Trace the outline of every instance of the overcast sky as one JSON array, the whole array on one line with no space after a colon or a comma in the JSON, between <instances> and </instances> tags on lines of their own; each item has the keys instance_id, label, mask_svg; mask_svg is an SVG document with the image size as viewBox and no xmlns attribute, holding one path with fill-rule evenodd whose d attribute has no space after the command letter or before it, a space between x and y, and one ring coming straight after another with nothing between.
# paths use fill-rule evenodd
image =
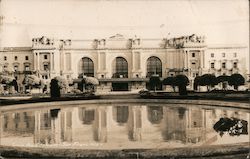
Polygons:
<instances>
[{"instance_id":1,"label":"overcast sky","mask_svg":"<svg viewBox=\"0 0 250 159\"><path fill-rule=\"evenodd\" d=\"M249 7L248 0L180 0L139 0L135 1L129 0L96 0L92 1L88 0L1 0L0 13L3 17L1 29L2 46L31 46L31 39L34 37L46 36L60 38L86 39L103 38L109 37L117 33L122 34L126 37L130 38L135 36L143 38L162 38L179 36L193 34L205 35L209 44L213 43L226 44L243 44L248 46L249 42Z\"/></svg>"}]
</instances>

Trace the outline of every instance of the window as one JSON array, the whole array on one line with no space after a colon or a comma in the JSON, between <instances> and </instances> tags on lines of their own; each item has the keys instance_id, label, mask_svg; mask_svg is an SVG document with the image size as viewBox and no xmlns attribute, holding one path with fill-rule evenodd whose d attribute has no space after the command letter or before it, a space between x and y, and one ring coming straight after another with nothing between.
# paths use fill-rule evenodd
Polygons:
<instances>
[{"instance_id":1,"label":"window","mask_svg":"<svg viewBox=\"0 0 250 159\"><path fill-rule=\"evenodd\" d=\"M49 65L48 64L44 64L44 70L49 70Z\"/></svg>"},{"instance_id":2,"label":"window","mask_svg":"<svg viewBox=\"0 0 250 159\"><path fill-rule=\"evenodd\" d=\"M222 68L226 68L226 63L224 61L222 64Z\"/></svg>"},{"instance_id":3,"label":"window","mask_svg":"<svg viewBox=\"0 0 250 159\"><path fill-rule=\"evenodd\" d=\"M237 57L237 53L235 51L234 56L235 57Z\"/></svg>"},{"instance_id":4,"label":"window","mask_svg":"<svg viewBox=\"0 0 250 159\"><path fill-rule=\"evenodd\" d=\"M214 63L211 63L211 68L214 68Z\"/></svg>"},{"instance_id":5,"label":"window","mask_svg":"<svg viewBox=\"0 0 250 159\"><path fill-rule=\"evenodd\" d=\"M238 66L237 62L234 62L233 64L233 68L238 68Z\"/></svg>"},{"instance_id":6,"label":"window","mask_svg":"<svg viewBox=\"0 0 250 159\"><path fill-rule=\"evenodd\" d=\"M128 76L128 64L125 58L121 57L117 57L115 63L115 74L113 76L117 78L117 77L120 78L120 77L123 78L125 77L126 79Z\"/></svg>"},{"instance_id":7,"label":"window","mask_svg":"<svg viewBox=\"0 0 250 159\"><path fill-rule=\"evenodd\" d=\"M4 60L6 61L7 60L7 56L4 56Z\"/></svg>"},{"instance_id":8,"label":"window","mask_svg":"<svg viewBox=\"0 0 250 159\"><path fill-rule=\"evenodd\" d=\"M14 66L14 70L15 72L18 71L18 66Z\"/></svg>"},{"instance_id":9,"label":"window","mask_svg":"<svg viewBox=\"0 0 250 159\"><path fill-rule=\"evenodd\" d=\"M18 57L16 56L14 58L16 62L18 59Z\"/></svg>"},{"instance_id":10,"label":"window","mask_svg":"<svg viewBox=\"0 0 250 159\"><path fill-rule=\"evenodd\" d=\"M225 53L222 53L222 57L225 57Z\"/></svg>"},{"instance_id":11,"label":"window","mask_svg":"<svg viewBox=\"0 0 250 159\"><path fill-rule=\"evenodd\" d=\"M195 53L192 53L192 57L195 57Z\"/></svg>"},{"instance_id":12,"label":"window","mask_svg":"<svg viewBox=\"0 0 250 159\"><path fill-rule=\"evenodd\" d=\"M25 67L25 71L30 71L30 68L27 64Z\"/></svg>"},{"instance_id":13,"label":"window","mask_svg":"<svg viewBox=\"0 0 250 159\"><path fill-rule=\"evenodd\" d=\"M90 58L84 57L80 62L79 70L79 74L81 74L81 73L85 75L90 77L94 77L94 64L92 60Z\"/></svg>"},{"instance_id":14,"label":"window","mask_svg":"<svg viewBox=\"0 0 250 159\"><path fill-rule=\"evenodd\" d=\"M27 56L25 56L25 60L29 60L29 57Z\"/></svg>"},{"instance_id":15,"label":"window","mask_svg":"<svg viewBox=\"0 0 250 159\"><path fill-rule=\"evenodd\" d=\"M149 58L148 57L147 64L147 77L149 77L154 74L158 74L160 78L161 76L162 78L162 63L160 59L154 56L153 56Z\"/></svg>"},{"instance_id":16,"label":"window","mask_svg":"<svg viewBox=\"0 0 250 159\"><path fill-rule=\"evenodd\" d=\"M117 122L123 124L121 123L126 123L128 121L129 111L128 106L117 106L116 109L116 120Z\"/></svg>"},{"instance_id":17,"label":"window","mask_svg":"<svg viewBox=\"0 0 250 159\"><path fill-rule=\"evenodd\" d=\"M192 62L191 65L192 63L191 67L192 69L196 69L196 62Z\"/></svg>"},{"instance_id":18,"label":"window","mask_svg":"<svg viewBox=\"0 0 250 159\"><path fill-rule=\"evenodd\" d=\"M211 53L211 57L214 57L214 53Z\"/></svg>"},{"instance_id":19,"label":"window","mask_svg":"<svg viewBox=\"0 0 250 159\"><path fill-rule=\"evenodd\" d=\"M44 59L48 59L48 56L46 55L44 55Z\"/></svg>"}]
</instances>

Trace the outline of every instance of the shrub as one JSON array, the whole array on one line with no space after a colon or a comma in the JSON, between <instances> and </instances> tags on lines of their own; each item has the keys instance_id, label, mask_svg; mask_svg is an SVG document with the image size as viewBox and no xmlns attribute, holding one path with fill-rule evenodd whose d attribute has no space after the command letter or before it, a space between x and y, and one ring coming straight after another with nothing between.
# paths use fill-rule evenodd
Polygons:
<instances>
[{"instance_id":1,"label":"shrub","mask_svg":"<svg viewBox=\"0 0 250 159\"><path fill-rule=\"evenodd\" d=\"M225 90L227 86L227 82L228 82L230 78L231 77L226 75L222 75L217 77L217 81L218 83L222 83L223 90Z\"/></svg>"},{"instance_id":2,"label":"shrub","mask_svg":"<svg viewBox=\"0 0 250 159\"><path fill-rule=\"evenodd\" d=\"M198 81L198 86L207 86L207 90L210 91L210 88L213 87L218 84L218 81L216 77L214 76L216 75L209 74L205 74L199 77L197 83Z\"/></svg>"},{"instance_id":3,"label":"shrub","mask_svg":"<svg viewBox=\"0 0 250 159\"><path fill-rule=\"evenodd\" d=\"M37 76L35 75L26 75L23 81L24 86L29 87L30 90L34 89L32 88L37 88L41 89L45 87L45 81Z\"/></svg>"},{"instance_id":4,"label":"shrub","mask_svg":"<svg viewBox=\"0 0 250 159\"><path fill-rule=\"evenodd\" d=\"M60 92L60 88L58 84L58 80L56 79L52 79L50 85L50 90L51 98L57 98L61 96Z\"/></svg>"},{"instance_id":5,"label":"shrub","mask_svg":"<svg viewBox=\"0 0 250 159\"><path fill-rule=\"evenodd\" d=\"M168 85L172 86L172 87L175 93L175 77L168 77L164 79L162 83L164 85Z\"/></svg>"},{"instance_id":6,"label":"shrub","mask_svg":"<svg viewBox=\"0 0 250 159\"><path fill-rule=\"evenodd\" d=\"M157 75L152 75L149 80L149 83L150 89L154 89L155 92L156 90L156 89L160 87L161 83L160 77Z\"/></svg>"},{"instance_id":7,"label":"shrub","mask_svg":"<svg viewBox=\"0 0 250 159\"><path fill-rule=\"evenodd\" d=\"M186 87L189 83L189 80L187 76L183 75L178 75L174 78L175 80L174 85L178 86L179 90L179 95L187 95L187 91Z\"/></svg>"},{"instance_id":8,"label":"shrub","mask_svg":"<svg viewBox=\"0 0 250 159\"><path fill-rule=\"evenodd\" d=\"M245 84L245 80L243 76L240 74L232 74L230 77L228 83L229 81L229 85L234 86L234 89L238 90L238 88L240 85L244 85Z\"/></svg>"}]
</instances>

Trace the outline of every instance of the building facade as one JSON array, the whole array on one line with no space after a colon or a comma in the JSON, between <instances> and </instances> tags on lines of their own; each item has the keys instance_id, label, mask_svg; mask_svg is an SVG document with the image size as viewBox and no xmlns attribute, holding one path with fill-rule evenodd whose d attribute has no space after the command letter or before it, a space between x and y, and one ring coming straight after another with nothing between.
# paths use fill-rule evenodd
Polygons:
<instances>
[{"instance_id":1,"label":"building facade","mask_svg":"<svg viewBox=\"0 0 250 159\"><path fill-rule=\"evenodd\" d=\"M183 36L178 38L164 39L145 39L135 38L127 39L118 34L106 39L82 40L67 40L55 39L44 37L32 39L32 46L23 48L2 48L0 57L1 65L0 70L3 74L6 72L11 72L21 82L25 74L30 73L34 73L38 74L43 78L48 80L56 76L63 76L75 79L80 75L84 75L99 78L100 84L97 89L104 92L115 91L132 91L139 90L146 87L146 83L152 74L157 74L162 78L179 74L184 74L189 78L190 82L189 89L193 88L193 81L196 76L206 73L212 73L216 75L230 75L233 73L239 73L246 77L247 72L246 57L246 47L242 46L232 46L228 47L222 46L207 46L204 36L198 36L194 34L189 36Z\"/></svg>"}]
</instances>

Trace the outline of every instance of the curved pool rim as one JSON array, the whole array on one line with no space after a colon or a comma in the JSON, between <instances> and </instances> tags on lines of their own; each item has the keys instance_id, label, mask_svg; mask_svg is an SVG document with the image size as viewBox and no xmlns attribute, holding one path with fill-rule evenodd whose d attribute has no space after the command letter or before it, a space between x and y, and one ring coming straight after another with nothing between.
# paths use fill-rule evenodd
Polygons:
<instances>
[{"instance_id":1,"label":"curved pool rim","mask_svg":"<svg viewBox=\"0 0 250 159\"><path fill-rule=\"evenodd\" d=\"M82 158L125 158L129 157L134 158L138 158L138 154L142 158L155 158L178 157L204 157L211 158L215 156L236 155L242 154L248 156L250 151L250 142L245 142L245 143L221 145L201 146L197 147L197 146L181 148L174 148L152 149L126 149L102 150L74 149L68 148L34 147L2 146L0 146L0 155L7 157L10 153L12 155L8 157L27 157L31 158L48 157L57 157L73 158L77 157ZM250 110L250 103L244 102L244 103L232 101L204 100L192 100L184 99L186 100L166 99L99 99L97 100L87 100L65 101L60 101L46 102L36 103L18 104L5 106L1 106L0 109L2 111L8 111L20 109L36 108L53 107L65 107L69 105L90 104L96 104L100 103L105 104L111 104L132 103L146 103L165 104L189 104L206 106L213 107L220 107L237 108L246 110Z\"/></svg>"},{"instance_id":2,"label":"curved pool rim","mask_svg":"<svg viewBox=\"0 0 250 159\"><path fill-rule=\"evenodd\" d=\"M206 106L215 107L220 107L237 108L250 110L250 102L241 102L233 101L213 100L200 100L184 99L180 100L176 99L95 99L93 100L79 100L71 101L73 100L67 101L59 101L43 102L31 103L17 104L1 106L0 111L6 111L20 109L48 107L66 106L70 105L89 104L120 104L127 103L131 104L140 103L145 103L166 104L189 104Z\"/></svg>"}]
</instances>

